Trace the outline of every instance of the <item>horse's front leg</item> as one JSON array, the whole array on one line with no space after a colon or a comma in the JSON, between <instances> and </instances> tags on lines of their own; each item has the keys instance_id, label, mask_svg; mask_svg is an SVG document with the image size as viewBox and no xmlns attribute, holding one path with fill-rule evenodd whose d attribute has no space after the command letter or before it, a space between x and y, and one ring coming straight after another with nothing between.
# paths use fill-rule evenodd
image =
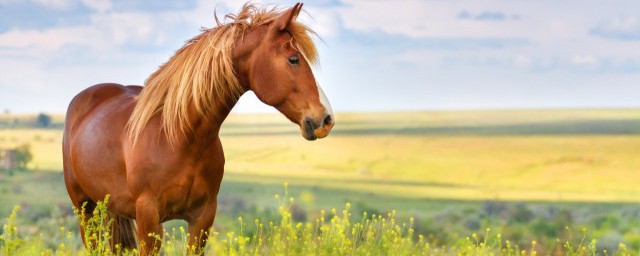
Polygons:
<instances>
[{"instance_id":1,"label":"horse's front leg","mask_svg":"<svg viewBox=\"0 0 640 256\"><path fill-rule=\"evenodd\" d=\"M216 199L211 203L203 205L200 209L190 216L188 220L189 244L188 253L191 254L200 255L204 254L204 249L207 241L211 226L212 226L214 221L216 212L217 204Z\"/></svg>"},{"instance_id":2,"label":"horse's front leg","mask_svg":"<svg viewBox=\"0 0 640 256\"><path fill-rule=\"evenodd\" d=\"M141 197L136 200L136 220L138 235L138 239L140 243L140 255L149 255L158 254L160 251L162 236L163 234L160 219L157 201L149 197Z\"/></svg>"}]
</instances>

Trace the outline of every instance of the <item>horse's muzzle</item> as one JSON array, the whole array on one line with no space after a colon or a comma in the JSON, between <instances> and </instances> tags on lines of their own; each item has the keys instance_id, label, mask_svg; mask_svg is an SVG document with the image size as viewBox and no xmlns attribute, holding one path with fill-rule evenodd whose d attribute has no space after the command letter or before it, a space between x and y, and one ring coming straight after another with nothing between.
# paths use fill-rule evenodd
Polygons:
<instances>
[{"instance_id":1,"label":"horse's muzzle","mask_svg":"<svg viewBox=\"0 0 640 256\"><path fill-rule=\"evenodd\" d=\"M324 115L324 118L320 120L316 120L312 118L308 117L305 118L301 127L302 136L306 139L310 141L326 137L330 132L335 123L333 115Z\"/></svg>"}]
</instances>

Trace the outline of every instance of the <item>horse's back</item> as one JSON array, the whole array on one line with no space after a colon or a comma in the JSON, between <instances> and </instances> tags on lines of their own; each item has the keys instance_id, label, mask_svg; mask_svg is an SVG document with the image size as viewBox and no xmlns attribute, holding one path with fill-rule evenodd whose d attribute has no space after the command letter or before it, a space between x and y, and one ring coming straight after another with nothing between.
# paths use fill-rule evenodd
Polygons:
<instances>
[{"instance_id":1,"label":"horse's back","mask_svg":"<svg viewBox=\"0 0 640 256\"><path fill-rule=\"evenodd\" d=\"M65 124L65 130L72 131L85 116L92 111L102 103L106 101L114 99L114 97L127 94L134 95L138 95L142 88L139 86L125 86L118 84L108 83L94 85L78 93L71 101L67 110Z\"/></svg>"}]
</instances>

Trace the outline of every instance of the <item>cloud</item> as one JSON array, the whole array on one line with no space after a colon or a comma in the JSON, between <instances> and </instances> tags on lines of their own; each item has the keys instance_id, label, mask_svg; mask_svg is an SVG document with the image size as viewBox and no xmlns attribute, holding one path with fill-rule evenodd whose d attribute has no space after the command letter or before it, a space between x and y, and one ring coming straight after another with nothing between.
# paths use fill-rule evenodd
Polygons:
<instances>
[{"instance_id":1,"label":"cloud","mask_svg":"<svg viewBox=\"0 0 640 256\"><path fill-rule=\"evenodd\" d=\"M544 5L532 7L523 5L515 1L481 1L459 2L455 5L450 1L403 1L401 5L392 1L379 1L345 0L345 5L337 7L344 29L366 33L381 32L391 35L401 35L416 38L444 37L455 38L531 38L544 33L554 36L553 31L545 27L546 23L536 23L536 19L524 19L522 14L530 15L531 9L535 9L536 13L544 13L555 12L552 6Z\"/></svg>"},{"instance_id":2,"label":"cloud","mask_svg":"<svg viewBox=\"0 0 640 256\"><path fill-rule=\"evenodd\" d=\"M475 17L476 20L486 20L501 21L506 19L506 15L504 13L498 12L490 12L484 11L486 12L482 12Z\"/></svg>"},{"instance_id":3,"label":"cloud","mask_svg":"<svg viewBox=\"0 0 640 256\"><path fill-rule=\"evenodd\" d=\"M28 4L32 3L53 10L66 10L72 7L75 1L73 0L0 0L0 6L7 5L23 4L27 3Z\"/></svg>"},{"instance_id":4,"label":"cloud","mask_svg":"<svg viewBox=\"0 0 640 256\"><path fill-rule=\"evenodd\" d=\"M100 32L102 38L115 45L126 45L159 44L163 43L164 39L168 37L166 31L171 29L170 18L162 15L157 15L145 13L111 13L109 14L99 14L91 16L92 27L96 30Z\"/></svg>"},{"instance_id":5,"label":"cloud","mask_svg":"<svg viewBox=\"0 0 640 256\"><path fill-rule=\"evenodd\" d=\"M299 14L298 20L307 25L313 30L322 38L329 38L338 36L340 31L341 23L340 25L341 19L339 14L335 8L322 8L311 6L307 7L306 4L303 8L304 12L300 16Z\"/></svg>"},{"instance_id":6,"label":"cloud","mask_svg":"<svg viewBox=\"0 0 640 256\"><path fill-rule=\"evenodd\" d=\"M102 11L88 15L85 22L78 24L61 25L43 28L13 28L0 34L0 48L5 48L0 51L0 55L7 55L10 51L13 56L38 56L45 58L56 56L60 50L66 47L81 47L96 51L102 51L120 49L139 46L162 46L175 32L180 32L182 28L189 20L186 14L175 12L160 12L152 13L133 11L135 12L116 12L102 13L109 8L108 4L103 4L94 7ZM193 31L197 31L197 26L189 24ZM177 41L183 42L184 38Z\"/></svg>"},{"instance_id":7,"label":"cloud","mask_svg":"<svg viewBox=\"0 0 640 256\"><path fill-rule=\"evenodd\" d=\"M112 8L113 4L110 0L82 0L83 4L91 9L101 13L107 11Z\"/></svg>"},{"instance_id":8,"label":"cloud","mask_svg":"<svg viewBox=\"0 0 640 256\"><path fill-rule=\"evenodd\" d=\"M465 20L489 21L503 21L509 19L507 18L515 19L519 19L519 15L513 15L509 16L502 12L496 11L483 11L477 14L473 14L469 12L465 11L461 11L457 16L458 19Z\"/></svg>"},{"instance_id":9,"label":"cloud","mask_svg":"<svg viewBox=\"0 0 640 256\"><path fill-rule=\"evenodd\" d=\"M44 7L50 8L56 10L64 10L70 8L72 5L72 1L68 0L31 0L34 2Z\"/></svg>"},{"instance_id":10,"label":"cloud","mask_svg":"<svg viewBox=\"0 0 640 256\"><path fill-rule=\"evenodd\" d=\"M601 37L605 38L621 40L640 40L640 18L635 16L628 16L626 17L618 17L610 19L606 21L602 22L589 30L590 34Z\"/></svg>"},{"instance_id":11,"label":"cloud","mask_svg":"<svg viewBox=\"0 0 640 256\"><path fill-rule=\"evenodd\" d=\"M532 58L529 56L521 54L519 54L515 56L514 55L513 60L514 64L518 67L523 68L529 68L532 63Z\"/></svg>"},{"instance_id":12,"label":"cloud","mask_svg":"<svg viewBox=\"0 0 640 256\"><path fill-rule=\"evenodd\" d=\"M576 54L571 58L570 62L575 65L582 66L593 67L597 65L598 61L596 57L592 55L588 54Z\"/></svg>"},{"instance_id":13,"label":"cloud","mask_svg":"<svg viewBox=\"0 0 640 256\"><path fill-rule=\"evenodd\" d=\"M53 28L42 30L22 30L16 29L10 30L4 33L0 34L0 47L11 49L14 54L22 55L26 57L33 56L39 56L45 53L55 52L65 46L72 45L87 46L101 48L107 44L99 39L101 36L100 31L90 26L76 26L72 27L65 27Z\"/></svg>"}]
</instances>

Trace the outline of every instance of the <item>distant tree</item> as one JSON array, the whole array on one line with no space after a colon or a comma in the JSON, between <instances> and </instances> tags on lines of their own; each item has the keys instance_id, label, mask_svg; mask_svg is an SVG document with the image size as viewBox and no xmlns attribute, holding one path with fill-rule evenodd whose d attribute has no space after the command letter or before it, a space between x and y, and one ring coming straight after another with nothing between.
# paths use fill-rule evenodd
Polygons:
<instances>
[{"instance_id":1,"label":"distant tree","mask_svg":"<svg viewBox=\"0 0 640 256\"><path fill-rule=\"evenodd\" d=\"M40 127L49 127L51 124L51 116L48 115L43 113L40 113L37 117L37 126Z\"/></svg>"},{"instance_id":2,"label":"distant tree","mask_svg":"<svg viewBox=\"0 0 640 256\"><path fill-rule=\"evenodd\" d=\"M11 113L9 109L7 108L8 109L4 109L4 113L5 115L9 115Z\"/></svg>"},{"instance_id":3,"label":"distant tree","mask_svg":"<svg viewBox=\"0 0 640 256\"><path fill-rule=\"evenodd\" d=\"M33 159L33 156L31 152L31 148L29 144L25 144L15 148L15 158L16 164L19 169L23 169L23 170L27 168L27 164Z\"/></svg>"}]
</instances>

